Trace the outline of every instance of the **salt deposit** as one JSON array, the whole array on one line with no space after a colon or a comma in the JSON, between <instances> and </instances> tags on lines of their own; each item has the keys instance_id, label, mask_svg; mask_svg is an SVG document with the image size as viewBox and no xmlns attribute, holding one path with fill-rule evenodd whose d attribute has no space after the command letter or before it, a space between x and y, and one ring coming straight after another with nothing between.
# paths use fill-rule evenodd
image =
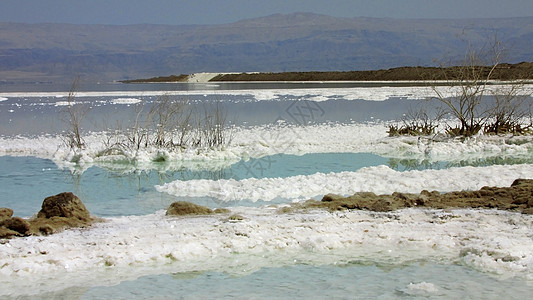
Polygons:
<instances>
[{"instance_id":1,"label":"salt deposit","mask_svg":"<svg viewBox=\"0 0 533 300\"><path fill-rule=\"evenodd\" d=\"M65 166L76 164L83 169L93 165L105 165L110 168L115 161L122 169L125 161L134 169L150 169L155 167L151 162L163 159L168 163L169 170L182 168L184 163L209 168L214 165L228 166L242 159L257 158L277 154L288 154L301 155L309 153L360 153L365 152L393 158L452 162L456 161L481 159L493 157L529 157L533 147L533 138L504 136L490 137L479 136L465 140L429 137L387 137L387 123L355 124L324 124L309 126L291 126L282 124L258 126L247 128L234 128L231 145L210 149L180 149L172 151L164 149L152 148L131 149L121 148L120 152L110 151L108 143L115 134L103 132L93 132L84 137L86 149L74 151L64 143L64 139L60 136L16 137L0 137L0 155L31 155L43 158L53 159L58 165Z\"/></svg>"},{"instance_id":2,"label":"salt deposit","mask_svg":"<svg viewBox=\"0 0 533 300\"><path fill-rule=\"evenodd\" d=\"M533 250L529 236L533 216L497 211L463 210L449 211L409 209L392 213L378 213L358 211L329 213L317 211L305 214L278 214L271 208L234 208L234 212L245 217L240 221L231 221L224 215L200 217L165 217L163 211L150 215L111 218L88 229L66 231L52 236L19 238L0 244L0 295L33 295L74 286L112 285L124 280L132 280L142 275L205 270L228 272L234 274L246 274L263 267L301 263L314 265L343 263L353 259L398 265L415 260L461 263L483 271L506 276L517 276L532 280L533 270ZM433 291L438 288L429 284L419 283L409 287L413 292L422 290Z\"/></svg>"},{"instance_id":3,"label":"salt deposit","mask_svg":"<svg viewBox=\"0 0 533 300\"><path fill-rule=\"evenodd\" d=\"M204 179L183 181L179 180L156 187L158 191L182 197L211 197L226 201L248 200L255 201L261 200L270 201L277 198L290 199L306 199L331 193L346 195L364 191L373 192L377 194L388 194L395 192L418 193L423 190L446 192L456 190L477 190L484 186L509 186L516 178L533 178L533 165L523 164L509 166L465 167L440 170L431 170L398 172L386 166L364 168L356 172L320 173L305 176L301 175L284 178L252 178L237 180L233 179L209 180Z\"/></svg>"},{"instance_id":4,"label":"salt deposit","mask_svg":"<svg viewBox=\"0 0 533 300\"><path fill-rule=\"evenodd\" d=\"M246 96L256 101L278 101L283 99L304 97L308 100L317 101L322 101L339 99L352 100L383 101L392 98L402 98L414 100L432 98L436 96L435 90L429 86L413 86L401 87L381 86L379 87L328 88L274 89L223 90L205 89L182 91L106 91L90 92L80 91L76 92L75 97L141 97L171 95L183 96L192 95L215 95L219 97L224 95L231 96ZM53 97L67 97L69 92L58 93L56 92L7 92L5 93L0 93L0 97L5 98L15 97L19 98L23 97L30 98ZM505 94L510 85L501 85L496 84L487 86L486 90L486 94ZM458 88L440 86L436 88L443 97L452 96L457 94ZM533 94L533 85L526 85L518 91L519 95L529 95Z\"/></svg>"},{"instance_id":5,"label":"salt deposit","mask_svg":"<svg viewBox=\"0 0 533 300\"><path fill-rule=\"evenodd\" d=\"M125 104L127 105L132 104L136 104L141 102L142 100L135 98L116 98L109 101L113 104Z\"/></svg>"}]
</instances>

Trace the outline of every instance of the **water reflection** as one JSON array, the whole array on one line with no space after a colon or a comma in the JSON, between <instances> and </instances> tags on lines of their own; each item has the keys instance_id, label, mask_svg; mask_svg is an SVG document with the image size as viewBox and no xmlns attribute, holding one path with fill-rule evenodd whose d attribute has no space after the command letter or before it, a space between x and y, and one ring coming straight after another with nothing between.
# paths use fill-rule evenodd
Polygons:
<instances>
[{"instance_id":1,"label":"water reflection","mask_svg":"<svg viewBox=\"0 0 533 300\"><path fill-rule=\"evenodd\" d=\"M475 167L483 167L495 165L504 165L527 164L533 163L533 157L503 157L495 156L497 157L476 158L454 161L436 161L425 159L422 160L418 159L406 159L390 158L387 163L388 166L393 169L398 171L425 170L431 169L433 170L446 169L454 167L464 167L468 166Z\"/></svg>"}]
</instances>

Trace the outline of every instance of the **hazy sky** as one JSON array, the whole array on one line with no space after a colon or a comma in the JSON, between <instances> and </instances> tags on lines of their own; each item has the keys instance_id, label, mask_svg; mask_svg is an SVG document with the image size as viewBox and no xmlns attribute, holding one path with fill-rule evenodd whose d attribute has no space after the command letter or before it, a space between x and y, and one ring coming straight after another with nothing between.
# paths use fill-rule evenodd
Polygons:
<instances>
[{"instance_id":1,"label":"hazy sky","mask_svg":"<svg viewBox=\"0 0 533 300\"><path fill-rule=\"evenodd\" d=\"M137 24L141 23L160 24L213 24L230 23L243 19L269 15L277 13L310 12L340 17L353 17L426 18L512 17L533 15L533 0L527 0L210 0L49 0L0 0L0 22L19 22L38 23L42 22L96 24Z\"/></svg>"}]
</instances>

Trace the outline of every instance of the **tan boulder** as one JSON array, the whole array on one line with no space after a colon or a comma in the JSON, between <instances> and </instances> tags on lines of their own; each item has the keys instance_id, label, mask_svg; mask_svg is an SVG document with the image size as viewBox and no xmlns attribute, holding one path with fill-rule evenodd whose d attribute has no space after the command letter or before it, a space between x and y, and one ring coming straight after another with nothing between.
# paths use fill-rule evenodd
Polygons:
<instances>
[{"instance_id":1,"label":"tan boulder","mask_svg":"<svg viewBox=\"0 0 533 300\"><path fill-rule=\"evenodd\" d=\"M183 201L179 201L171 204L167 210L166 215L198 215L213 214L214 212L210 208L192 203Z\"/></svg>"},{"instance_id":2,"label":"tan boulder","mask_svg":"<svg viewBox=\"0 0 533 300\"><path fill-rule=\"evenodd\" d=\"M38 213L36 218L29 220L32 234L42 234L46 235L70 228L81 227L86 227L92 224L96 220L91 217L89 212L79 198L72 193L67 192L44 198L41 210Z\"/></svg>"}]
</instances>

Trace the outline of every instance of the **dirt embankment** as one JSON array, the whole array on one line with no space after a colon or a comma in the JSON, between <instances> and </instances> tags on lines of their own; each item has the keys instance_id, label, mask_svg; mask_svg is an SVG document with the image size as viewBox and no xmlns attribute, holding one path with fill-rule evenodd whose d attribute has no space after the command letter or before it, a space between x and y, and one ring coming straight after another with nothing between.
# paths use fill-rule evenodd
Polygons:
<instances>
[{"instance_id":1,"label":"dirt embankment","mask_svg":"<svg viewBox=\"0 0 533 300\"><path fill-rule=\"evenodd\" d=\"M464 67L436 68L438 67L400 67L383 70L361 71L333 72L294 72L272 73L255 73L223 74L215 77L210 81L409 81L432 80L456 80L460 78L465 78L463 73L467 71ZM533 79L533 63L529 62L524 62L517 64L501 64L496 67L490 77L493 80L502 80ZM491 69L490 67L478 67L480 79L487 78Z\"/></svg>"},{"instance_id":2,"label":"dirt embankment","mask_svg":"<svg viewBox=\"0 0 533 300\"><path fill-rule=\"evenodd\" d=\"M307 72L256 73L199 73L188 75L184 74L178 75L163 76L144 79L124 80L120 83L146 83L169 82L220 82L243 81L256 81L260 82L277 81L383 81L410 81L433 80L456 80L460 78L468 78L469 75L464 73L472 70L465 67L451 67L447 68L429 67L399 67L390 69L363 71L341 71ZM493 80L504 80L533 79L533 62L524 62L516 64L501 64L496 67L490 77ZM475 73L481 77L479 79L488 78L491 67L476 67L479 72ZM202 79L207 76L205 80Z\"/></svg>"},{"instance_id":3,"label":"dirt embankment","mask_svg":"<svg viewBox=\"0 0 533 300\"><path fill-rule=\"evenodd\" d=\"M168 82L185 82L189 79L189 75L183 74L179 74L181 75L175 75L165 76L155 77L144 79L123 80L118 82L125 83L156 83L161 82L159 83Z\"/></svg>"}]
</instances>

